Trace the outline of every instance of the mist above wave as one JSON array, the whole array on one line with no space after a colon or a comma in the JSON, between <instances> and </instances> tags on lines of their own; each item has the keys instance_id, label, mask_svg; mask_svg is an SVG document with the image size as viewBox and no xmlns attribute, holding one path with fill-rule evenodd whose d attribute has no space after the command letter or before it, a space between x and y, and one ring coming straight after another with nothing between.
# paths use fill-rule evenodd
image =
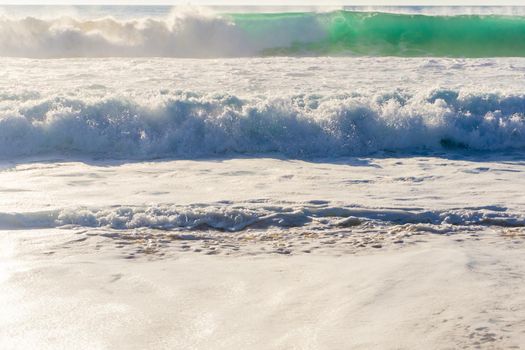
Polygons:
<instances>
[{"instance_id":1,"label":"mist above wave","mask_svg":"<svg viewBox=\"0 0 525 350\"><path fill-rule=\"evenodd\" d=\"M238 43L243 40L232 24L223 19L196 13L174 16L169 19L149 19L121 21L109 17L97 19L85 20L65 16L57 19L42 19L31 17L16 19L0 18L0 53L5 56L45 58L56 57L100 57L125 56L207 56L207 52L216 55L227 55L242 50L249 50Z\"/></svg>"},{"instance_id":2,"label":"mist above wave","mask_svg":"<svg viewBox=\"0 0 525 350\"><path fill-rule=\"evenodd\" d=\"M267 28L264 34L258 37L256 41L244 30L234 23L233 19L227 16L222 16L201 8L178 8L165 18L147 18L121 20L110 17L87 19L68 16L63 16L54 19L30 17L18 18L0 17L0 56L44 58L80 57L233 57L258 55L262 50L278 47L288 47L300 38L304 41L320 40L324 34L314 21L301 18L295 21L282 21L279 25Z\"/></svg>"},{"instance_id":3,"label":"mist above wave","mask_svg":"<svg viewBox=\"0 0 525 350\"><path fill-rule=\"evenodd\" d=\"M66 15L57 18L0 16L0 56L40 58L101 57L175 57L198 58L272 56L384 56L419 57L425 56L450 57L525 57L525 19L521 16L481 15L423 15L416 12L407 14L337 10L328 12L234 13L216 13L200 8L176 8L167 17L115 18L111 17L85 18Z\"/></svg>"}]
</instances>

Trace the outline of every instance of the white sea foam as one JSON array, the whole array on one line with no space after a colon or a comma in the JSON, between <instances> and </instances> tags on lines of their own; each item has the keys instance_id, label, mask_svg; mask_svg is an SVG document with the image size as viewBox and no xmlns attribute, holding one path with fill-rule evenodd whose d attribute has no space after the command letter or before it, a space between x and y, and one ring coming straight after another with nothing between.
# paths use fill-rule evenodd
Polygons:
<instances>
[{"instance_id":1,"label":"white sea foam","mask_svg":"<svg viewBox=\"0 0 525 350\"><path fill-rule=\"evenodd\" d=\"M430 150L464 149L486 151L525 148L525 96L492 94L465 95L453 90L438 90L416 95L388 93L372 95L346 94L324 96L308 95L246 100L230 95L202 95L187 92L165 98L139 103L128 98L87 99L83 100L67 98L39 99L24 104L25 95L11 95L2 97L11 108L0 112L0 156L7 158L44 154L83 155L117 158L146 158L169 157L188 158L217 155L275 153L301 158L358 155L387 150L408 152Z\"/></svg>"},{"instance_id":2,"label":"white sea foam","mask_svg":"<svg viewBox=\"0 0 525 350\"><path fill-rule=\"evenodd\" d=\"M383 225L432 225L435 232L446 232L453 225L523 225L523 200L512 189L521 186L522 154L525 147L525 98L521 80L525 67L524 59L479 59L321 58L262 58L254 59L189 60L175 59L128 59L0 60L5 69L0 72L0 157L4 159L0 192L4 194L0 207L2 227L52 227L72 225L118 229L153 228L166 229L209 228L230 231L261 227L312 227L333 229L365 222L379 222ZM338 156L367 156L376 159L351 159L347 164ZM326 209L307 204L310 200L326 202ZM270 199L263 205L250 205L254 198ZM229 204L198 206L194 203L214 203L227 199ZM67 164L45 161L57 157ZM170 158L152 163L139 160ZM399 161L382 157L408 157ZM30 164L37 157L43 164ZM273 159L262 160L260 154Z\"/></svg>"},{"instance_id":3,"label":"white sea foam","mask_svg":"<svg viewBox=\"0 0 525 350\"><path fill-rule=\"evenodd\" d=\"M381 151L396 151L408 153L427 151L447 152L451 150L480 151L522 150L525 146L525 96L521 82L525 61L521 59L484 59L480 60L365 58L269 58L261 59L186 60L182 59L119 59L35 60L3 59L0 86L0 158L11 159L39 155L82 156L124 159L146 159L167 157L191 159L197 157L250 155L264 153L299 158L363 155Z\"/></svg>"},{"instance_id":4,"label":"white sea foam","mask_svg":"<svg viewBox=\"0 0 525 350\"><path fill-rule=\"evenodd\" d=\"M183 206L169 205L160 205L148 207L124 207L95 209L79 208L27 213L0 213L0 229L52 228L65 226L94 227L103 227L122 230L144 228L168 230L186 230L207 229L236 232L251 228L256 229L302 227L313 229L338 229L358 226L369 222L378 225L402 225L409 224L424 227L428 232L428 225L434 225L432 232L441 233L453 232L459 227L480 226L525 227L525 217L517 213L507 213L506 208L496 207L463 208L444 210L369 208L350 206L333 207L328 204L300 204L286 203L263 205L256 205L248 203L220 204Z\"/></svg>"}]
</instances>

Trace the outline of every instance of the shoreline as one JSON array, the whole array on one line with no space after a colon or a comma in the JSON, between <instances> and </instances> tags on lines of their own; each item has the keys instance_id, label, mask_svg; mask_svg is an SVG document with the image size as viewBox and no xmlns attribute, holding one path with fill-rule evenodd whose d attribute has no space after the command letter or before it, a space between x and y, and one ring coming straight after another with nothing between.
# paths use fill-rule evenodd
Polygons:
<instances>
[{"instance_id":1,"label":"shoreline","mask_svg":"<svg viewBox=\"0 0 525 350\"><path fill-rule=\"evenodd\" d=\"M465 240L458 236L425 235L417 243L400 248L370 249L357 254L246 255L242 256L207 255L174 251L164 257L145 254L134 259L126 259L121 250L132 250L131 246L118 248L110 238L76 233L70 230L4 231L1 237L3 267L0 296L5 306L0 321L0 344L3 349L14 349L19 347L98 349L119 347L165 349L169 348L222 349L241 346L256 349L281 349L294 347L304 349L375 348L379 349L400 348L518 348L525 340L523 315L525 311L525 263L520 257L525 241L522 236L509 239L489 233Z\"/></svg>"}]
</instances>

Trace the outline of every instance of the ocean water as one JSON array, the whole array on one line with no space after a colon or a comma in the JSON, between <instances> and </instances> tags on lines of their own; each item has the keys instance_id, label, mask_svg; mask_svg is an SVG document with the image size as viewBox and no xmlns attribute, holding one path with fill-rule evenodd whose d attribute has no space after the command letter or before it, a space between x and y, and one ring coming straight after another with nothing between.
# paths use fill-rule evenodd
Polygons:
<instances>
[{"instance_id":1,"label":"ocean water","mask_svg":"<svg viewBox=\"0 0 525 350\"><path fill-rule=\"evenodd\" d=\"M319 8L314 10L306 8L172 8L159 6L97 7L56 7L34 6L26 7L12 6L0 8L0 50L3 56L43 58L88 57L189 57L312 56L336 55L341 56L390 56L413 57L428 56L451 57L523 57L525 53L525 11L521 7L437 8L430 7L396 8Z\"/></svg>"},{"instance_id":2,"label":"ocean water","mask_svg":"<svg viewBox=\"0 0 525 350\"><path fill-rule=\"evenodd\" d=\"M499 229L525 226L524 166L525 134L525 12L520 8L485 7L473 8L184 8L152 7L14 7L0 9L0 229L78 228L111 231L124 235L143 230L243 232L247 231L288 233L294 230L391 232L401 229L412 232L445 233L491 227Z\"/></svg>"}]
</instances>

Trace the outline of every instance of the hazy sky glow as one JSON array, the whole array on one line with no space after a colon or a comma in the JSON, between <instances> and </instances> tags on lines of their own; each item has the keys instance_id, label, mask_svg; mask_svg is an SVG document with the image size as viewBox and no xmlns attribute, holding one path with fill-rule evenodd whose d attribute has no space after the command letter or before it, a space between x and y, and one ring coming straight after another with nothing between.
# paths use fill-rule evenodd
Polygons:
<instances>
[{"instance_id":1,"label":"hazy sky glow","mask_svg":"<svg viewBox=\"0 0 525 350\"><path fill-rule=\"evenodd\" d=\"M124 5L128 4L137 5L152 5L156 4L171 5L185 5L189 4L200 5L273 5L284 6L289 5L293 6L304 5L313 5L317 6L326 5L366 5L370 6L377 5L388 5L392 6L399 5L420 5L437 6L441 5L446 6L482 6L486 5L499 6L520 6L524 5L523 0L329 0L325 1L319 0L262 0L258 1L242 0L152 0L150 1L144 0L46 0L0 0L0 4L4 4L21 5L25 4L42 5L51 5L55 4L68 5L77 5L81 4L88 5L96 5L107 4Z\"/></svg>"}]
</instances>

